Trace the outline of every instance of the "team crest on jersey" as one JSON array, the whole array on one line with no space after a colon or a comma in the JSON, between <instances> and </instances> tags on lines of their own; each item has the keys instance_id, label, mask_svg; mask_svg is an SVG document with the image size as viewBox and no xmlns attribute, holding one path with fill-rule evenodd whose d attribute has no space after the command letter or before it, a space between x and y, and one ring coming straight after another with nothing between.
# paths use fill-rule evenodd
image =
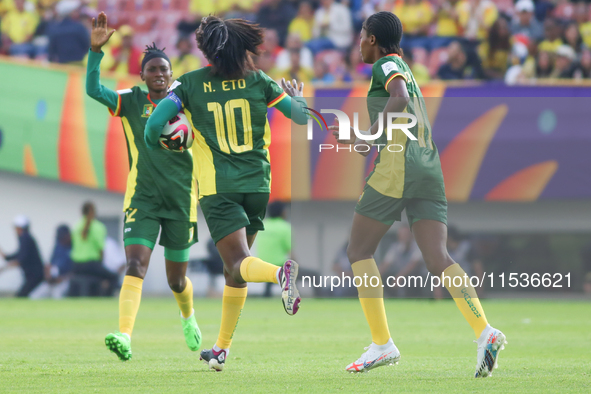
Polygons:
<instances>
[{"instance_id":1,"label":"team crest on jersey","mask_svg":"<svg viewBox=\"0 0 591 394\"><path fill-rule=\"evenodd\" d=\"M154 109L154 106L151 104L146 104L143 109L142 114L141 116L146 118L150 117Z\"/></svg>"}]
</instances>

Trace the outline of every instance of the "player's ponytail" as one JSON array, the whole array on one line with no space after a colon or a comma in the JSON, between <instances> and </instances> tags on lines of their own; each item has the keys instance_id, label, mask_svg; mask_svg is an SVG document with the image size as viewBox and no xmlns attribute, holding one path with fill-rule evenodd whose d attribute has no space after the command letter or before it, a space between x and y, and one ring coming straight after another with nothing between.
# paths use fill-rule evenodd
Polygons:
<instances>
[{"instance_id":1,"label":"player's ponytail","mask_svg":"<svg viewBox=\"0 0 591 394\"><path fill-rule=\"evenodd\" d=\"M380 48L385 55L394 53L402 56L403 53L400 44L402 37L402 24L399 18L391 12L382 11L368 17L363 24L363 28L366 30L368 35L374 35Z\"/></svg>"},{"instance_id":2,"label":"player's ponytail","mask_svg":"<svg viewBox=\"0 0 591 394\"><path fill-rule=\"evenodd\" d=\"M200 26L196 32L196 39L199 48L212 65L214 73L224 78L240 78L245 76L247 72L256 70L250 54L258 55L258 47L263 41L263 30L257 25L242 19L230 19L225 21L218 17L212 15L203 18Z\"/></svg>"}]
</instances>

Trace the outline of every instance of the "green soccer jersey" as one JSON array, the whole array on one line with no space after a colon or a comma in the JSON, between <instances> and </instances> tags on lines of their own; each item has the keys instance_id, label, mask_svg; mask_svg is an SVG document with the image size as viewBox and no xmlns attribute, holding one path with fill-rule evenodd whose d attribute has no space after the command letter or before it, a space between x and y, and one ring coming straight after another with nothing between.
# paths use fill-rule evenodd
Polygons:
<instances>
[{"instance_id":1,"label":"green soccer jersey","mask_svg":"<svg viewBox=\"0 0 591 394\"><path fill-rule=\"evenodd\" d=\"M445 194L443 178L440 161L437 149L432 139L432 133L423 97L408 65L398 55L392 54L378 60L372 67L372 77L368 94L368 110L372 124L378 119L378 114L382 112L390 95L387 89L390 82L397 77L404 78L410 99L405 111L416 116L417 124L409 130L417 140L413 140L400 130L395 130L392 134L392 140L388 141L385 126L382 136L373 144L381 144L379 153L374 162L374 168L367 179L367 184L382 194L394 198L421 198L435 200L445 200ZM410 123L407 118L401 118L394 122ZM400 146L404 147L403 152L393 153L400 150Z\"/></svg>"},{"instance_id":2,"label":"green soccer jersey","mask_svg":"<svg viewBox=\"0 0 591 394\"><path fill-rule=\"evenodd\" d=\"M228 80L212 74L209 66L185 74L172 84L171 90L181 101L186 115L193 124L195 131L194 156L197 168L197 177L199 185L199 197L223 193L269 193L271 177L269 154L271 135L267 115L267 109L275 105L287 96L279 86L262 71L253 71L242 79Z\"/></svg>"},{"instance_id":3,"label":"green soccer jersey","mask_svg":"<svg viewBox=\"0 0 591 394\"><path fill-rule=\"evenodd\" d=\"M157 217L175 220L197 222L196 186L193 171L193 161L192 152L188 151L180 153L167 151L163 149L150 150L144 142L144 130L147 120L153 111L157 103L150 99L149 94L136 86L130 89L121 90L117 92L119 97L117 107L114 111L110 109L111 115L121 117L127 143L130 167L124 203L124 210L131 208L141 209Z\"/></svg>"}]
</instances>

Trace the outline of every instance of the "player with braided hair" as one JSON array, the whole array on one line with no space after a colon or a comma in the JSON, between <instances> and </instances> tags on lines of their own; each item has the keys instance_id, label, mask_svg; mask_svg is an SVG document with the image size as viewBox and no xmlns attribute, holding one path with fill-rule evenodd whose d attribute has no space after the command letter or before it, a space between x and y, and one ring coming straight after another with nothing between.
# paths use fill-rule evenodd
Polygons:
<instances>
[{"instance_id":1,"label":"player with braided hair","mask_svg":"<svg viewBox=\"0 0 591 394\"><path fill-rule=\"evenodd\" d=\"M115 92L100 84L100 63L103 56L102 48L114 32L107 29L107 16L101 12L97 19L93 21L90 49L88 59L86 91L88 95L107 107L112 115L121 118L127 143L130 166L124 203L124 242L127 261L127 268L119 298L119 332L108 334L105 339L107 347L123 361L131 359L131 335L140 303L143 280L147 272L152 252L161 229L160 243L164 248L167 279L181 311L181 320L187 346L193 351L198 351L201 343L201 334L194 315L193 304L193 285L185 275L188 263L190 246L197 241L196 183L193 174L193 160L191 152L176 153L169 155L163 150L149 150L144 141L144 127L155 108L167 96L172 74L170 62L163 49L157 48L155 44L146 47L145 55L142 61L140 77L146 84L147 92L137 86Z\"/></svg>"},{"instance_id":2,"label":"player with braided hair","mask_svg":"<svg viewBox=\"0 0 591 394\"><path fill-rule=\"evenodd\" d=\"M385 132L377 140L377 146L383 146L376 157L373 170L368 177L355 211L347 253L355 277L378 277L379 283L374 287L369 280L358 287L359 298L372 335L372 343L358 360L348 365L345 370L352 372L364 372L379 366L392 364L400 360L400 353L391 339L383 301L383 287L378 269L373 257L380 241L395 221L401 221L401 212L405 209L408 221L430 273L441 278L478 339L476 377L489 377L496 364L498 354L505 344L505 334L489 325L475 290L464 278L466 273L449 255L446 247L447 233L447 204L439 155L434 143L423 96L408 65L403 61L400 46L402 35L402 24L397 16L389 12L377 12L364 22L361 32L360 49L364 63L372 64L372 79L368 93L367 105L372 125L368 134L373 135L386 128L389 113L407 113L415 116L415 123L407 128L412 137L400 130L395 130L389 140ZM348 144L366 144L353 138L337 142ZM339 126L330 126L334 135L338 137ZM395 123L407 123L408 119L399 116ZM457 287L457 276L462 284ZM369 147L360 150L369 152Z\"/></svg>"},{"instance_id":3,"label":"player with braided hair","mask_svg":"<svg viewBox=\"0 0 591 394\"><path fill-rule=\"evenodd\" d=\"M267 118L268 108L274 107L298 124L307 124L306 103L302 96L303 84L283 82L283 89L263 72L256 69L250 55L258 53L258 47L263 41L263 31L259 26L240 19L224 20L214 16L204 17L196 35L198 45L210 63L208 66L185 74L172 84L170 94L158 107L147 123L145 137L148 144L155 147L166 120L182 109L193 124L196 137L193 149L198 171L199 201L213 239L224 263L225 286L222 303L222 320L218 338L213 348L201 351L201 358L213 369L222 370L230 350L233 335L247 296L247 282L277 283L281 285L283 306L288 315L295 315L299 307L300 299L296 283L298 264L290 259L281 268L250 255L250 249L258 231L264 230L263 221L270 193L270 165L269 158L270 130Z\"/></svg>"}]
</instances>

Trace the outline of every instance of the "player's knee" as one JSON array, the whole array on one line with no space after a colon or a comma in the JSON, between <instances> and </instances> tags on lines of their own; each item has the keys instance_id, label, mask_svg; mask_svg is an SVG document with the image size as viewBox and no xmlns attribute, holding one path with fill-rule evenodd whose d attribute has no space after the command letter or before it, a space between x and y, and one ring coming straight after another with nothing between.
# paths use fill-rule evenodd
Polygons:
<instances>
[{"instance_id":1,"label":"player's knee","mask_svg":"<svg viewBox=\"0 0 591 394\"><path fill-rule=\"evenodd\" d=\"M349 245L347 249L347 255L350 262L352 264L359 261L372 258L373 254L371 252L362 250L361 249L356 247L352 247Z\"/></svg>"},{"instance_id":2,"label":"player's knee","mask_svg":"<svg viewBox=\"0 0 591 394\"><path fill-rule=\"evenodd\" d=\"M127 261L127 269L126 274L129 275L138 277L143 279L146 275L147 267L144 267L144 266L139 258L134 257L130 257Z\"/></svg>"},{"instance_id":3,"label":"player's knee","mask_svg":"<svg viewBox=\"0 0 591 394\"><path fill-rule=\"evenodd\" d=\"M440 276L443 272L450 264L451 259L449 255L444 249L440 251L436 251L429 253L423 255L426 266L430 273L434 276Z\"/></svg>"},{"instance_id":4,"label":"player's knee","mask_svg":"<svg viewBox=\"0 0 591 394\"><path fill-rule=\"evenodd\" d=\"M179 277L177 278L168 278L168 283L169 287L172 291L176 293L180 293L184 291L186 284L184 278L185 277Z\"/></svg>"}]
</instances>

